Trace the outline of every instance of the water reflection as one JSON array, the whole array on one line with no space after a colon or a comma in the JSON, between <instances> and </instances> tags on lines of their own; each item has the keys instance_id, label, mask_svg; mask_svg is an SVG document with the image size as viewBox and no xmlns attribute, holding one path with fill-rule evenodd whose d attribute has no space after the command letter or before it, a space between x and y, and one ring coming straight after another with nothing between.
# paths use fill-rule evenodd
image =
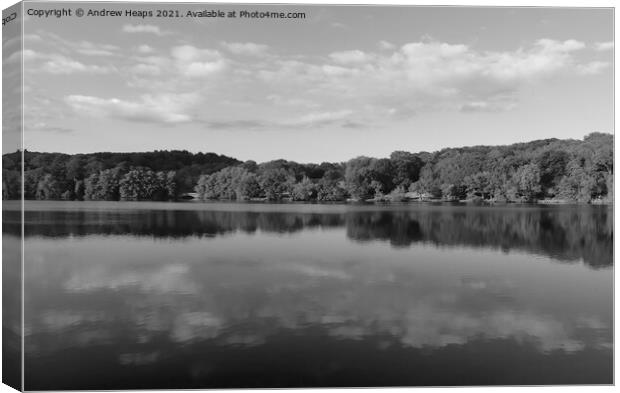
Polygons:
<instances>
[{"instance_id":1,"label":"water reflection","mask_svg":"<svg viewBox=\"0 0 620 393\"><path fill-rule=\"evenodd\" d=\"M419 243L429 243L439 246L460 246L490 248L505 251L517 250L548 256L557 260L571 262L582 261L593 267L604 267L613 265L613 210L603 206L500 207L484 208L418 205L399 207L357 209L345 206L321 212L271 211L243 211L245 205L219 204L219 211L199 210L170 210L170 203L167 210L119 210L114 208L91 210L38 210L35 202L30 202L34 208L25 214L25 236L49 236L53 237L84 236L96 234L144 236L165 238L212 237L231 234L236 232L251 233L261 232L294 233L310 229L345 227L347 236L353 240L362 242L377 240L389 241L394 247L405 247ZM4 212L5 231L19 231L19 211ZM176 204L184 207L190 204Z\"/></svg>"},{"instance_id":2,"label":"water reflection","mask_svg":"<svg viewBox=\"0 0 620 393\"><path fill-rule=\"evenodd\" d=\"M564 255L576 255L586 261L598 261L590 247L560 252L560 243L549 247L548 228L558 228L563 240L577 235L577 224L585 225L579 235L597 244L605 243L605 210L558 210L454 211L426 210L364 210L296 213L256 211L139 211L29 212L26 245L26 368L28 389L73 389L267 387L612 383L612 277L610 269L591 269L592 265L551 263ZM509 244L510 253L501 253L500 240ZM184 220L195 220L191 230L187 233ZM53 220L62 221L61 231L52 227ZM482 226L496 226L496 235ZM470 233L460 235L450 225ZM526 237L527 229L540 228Z\"/></svg>"}]
</instances>

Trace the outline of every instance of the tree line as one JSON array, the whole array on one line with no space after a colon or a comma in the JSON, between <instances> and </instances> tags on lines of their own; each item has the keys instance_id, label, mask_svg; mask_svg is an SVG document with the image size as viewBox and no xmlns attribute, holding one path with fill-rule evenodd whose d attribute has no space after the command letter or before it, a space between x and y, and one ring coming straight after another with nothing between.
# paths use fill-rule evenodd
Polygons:
<instances>
[{"instance_id":1,"label":"tree line","mask_svg":"<svg viewBox=\"0 0 620 393\"><path fill-rule=\"evenodd\" d=\"M241 162L233 158L212 153L199 153L195 154L185 151L159 151L139 153L99 153L67 155L69 154L30 152L26 150L24 154L24 198L29 199L102 200L175 200L184 193L193 191L199 177L204 173L212 173ZM3 199L20 199L21 151L3 155Z\"/></svg>"},{"instance_id":2,"label":"tree line","mask_svg":"<svg viewBox=\"0 0 620 393\"><path fill-rule=\"evenodd\" d=\"M548 139L502 146L479 146L443 149L432 153L395 151L388 158L358 157L339 163L303 164L285 160L276 160L258 164L254 160L245 162L212 153L190 153L186 151L158 151L146 153L99 153L70 155L54 153L35 153L26 151L24 155L24 190L26 199L113 200L175 200L184 194L195 192L200 200L277 200L311 201L380 200L399 201L411 199L494 201L515 201L526 202L544 199L587 202L613 200L613 138L611 134L591 133L582 140ZM3 155L3 199L19 199L20 152Z\"/></svg>"}]
</instances>

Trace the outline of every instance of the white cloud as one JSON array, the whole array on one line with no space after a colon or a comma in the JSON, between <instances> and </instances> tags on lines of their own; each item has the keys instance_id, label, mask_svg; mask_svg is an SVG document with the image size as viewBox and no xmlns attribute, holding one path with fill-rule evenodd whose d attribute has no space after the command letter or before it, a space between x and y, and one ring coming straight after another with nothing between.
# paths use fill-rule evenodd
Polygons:
<instances>
[{"instance_id":1,"label":"white cloud","mask_svg":"<svg viewBox=\"0 0 620 393\"><path fill-rule=\"evenodd\" d=\"M43 41L43 40L40 35L34 34L25 34L23 37L24 42L39 42Z\"/></svg>"},{"instance_id":2,"label":"white cloud","mask_svg":"<svg viewBox=\"0 0 620 393\"><path fill-rule=\"evenodd\" d=\"M111 51L100 49L96 49L92 48L92 49L85 48L83 49L77 49L77 52L85 55L94 56L111 56L115 55L115 53Z\"/></svg>"},{"instance_id":3,"label":"white cloud","mask_svg":"<svg viewBox=\"0 0 620 393\"><path fill-rule=\"evenodd\" d=\"M193 94L164 94L152 95L146 94L141 96L139 100L133 101L112 98L106 99L97 97L78 95L71 95L65 98L65 101L74 111L92 116L111 118L117 118L132 121L163 123L167 123L171 124L191 121L192 117L188 112L189 108L193 105L197 97Z\"/></svg>"},{"instance_id":4,"label":"white cloud","mask_svg":"<svg viewBox=\"0 0 620 393\"><path fill-rule=\"evenodd\" d=\"M68 75L78 73L105 74L114 70L115 68L109 65L88 64L65 55L57 54L44 53L30 49L25 49L23 52L19 51L12 54L7 59L8 62L19 61L23 58L24 66L28 71L39 72L61 75ZM98 47L86 42L83 42L74 48L76 52L92 50L92 55L102 55L99 48L106 48L104 47Z\"/></svg>"},{"instance_id":5,"label":"white cloud","mask_svg":"<svg viewBox=\"0 0 620 393\"><path fill-rule=\"evenodd\" d=\"M332 126L343 127L353 124L367 124L389 118L401 120L419 113L435 111L485 112L492 113L515 109L519 102L519 93L524 86L543 82L550 78L583 76L600 72L607 66L600 62L589 63L582 60L583 56L576 53L585 48L585 43L575 40L560 40L542 39L512 50L480 50L468 45L427 40L407 43L399 47L384 46L374 51L349 50L332 52L324 56L286 55L273 54L262 58L260 62L233 62L214 49L203 49L188 45L173 48L171 60L179 74L189 78L212 75L230 68L231 73L225 84L222 78L210 78L208 91L202 84L201 100L218 99L217 103L232 102L222 113L232 113L232 108L265 108L264 115L252 115L242 123L223 114L211 126L221 128L249 127L281 129ZM273 104L282 105L299 96L302 91L304 100L319 104L312 107L290 107L288 116L275 122L271 117ZM311 113L299 114L297 118L291 117L291 113L309 109ZM250 91L262 92L253 95Z\"/></svg>"},{"instance_id":6,"label":"white cloud","mask_svg":"<svg viewBox=\"0 0 620 393\"><path fill-rule=\"evenodd\" d=\"M258 56L264 54L268 49L267 45L258 44L250 42L244 43L235 42L229 43L224 41L221 46L225 47L229 51L235 54L240 55L245 55Z\"/></svg>"},{"instance_id":7,"label":"white cloud","mask_svg":"<svg viewBox=\"0 0 620 393\"><path fill-rule=\"evenodd\" d=\"M154 50L154 49L148 45L144 44L138 46L137 51L142 54L149 54L155 51Z\"/></svg>"},{"instance_id":8,"label":"white cloud","mask_svg":"<svg viewBox=\"0 0 620 393\"><path fill-rule=\"evenodd\" d=\"M387 41L381 40L379 43L379 47L384 50L391 50L395 48L395 45Z\"/></svg>"},{"instance_id":9,"label":"white cloud","mask_svg":"<svg viewBox=\"0 0 620 393\"><path fill-rule=\"evenodd\" d=\"M369 55L359 50L348 50L350 51L335 52L330 54L329 56L334 62L342 64L350 64L363 63L368 61L372 58Z\"/></svg>"},{"instance_id":10,"label":"white cloud","mask_svg":"<svg viewBox=\"0 0 620 393\"><path fill-rule=\"evenodd\" d=\"M370 53L359 51L334 52L328 56L333 63L321 66L322 76L310 83L320 87L325 94L339 95L344 100L354 100L372 105L376 113L384 113L389 107L395 113L403 114L442 108L446 109L455 108L461 111L484 111L493 112L512 109L516 104L515 95L523 85L562 75L576 75L595 74L605 68L605 64L598 62L584 64L572 54L586 47L584 43L576 40L559 41L548 39L541 39L528 46L509 51L479 51L467 45L430 41L408 43L395 50ZM304 71L296 71L308 78L314 78L316 65L307 62Z\"/></svg>"},{"instance_id":11,"label":"white cloud","mask_svg":"<svg viewBox=\"0 0 620 393\"><path fill-rule=\"evenodd\" d=\"M609 67L611 63L600 61L593 61L588 63L584 64L578 66L578 72L583 75L591 75L600 73L603 70Z\"/></svg>"},{"instance_id":12,"label":"white cloud","mask_svg":"<svg viewBox=\"0 0 620 393\"><path fill-rule=\"evenodd\" d=\"M156 65L150 64L145 64L141 63L133 66L129 69L132 73L140 75L144 75L157 76L162 74L162 72L161 68Z\"/></svg>"},{"instance_id":13,"label":"white cloud","mask_svg":"<svg viewBox=\"0 0 620 393\"><path fill-rule=\"evenodd\" d=\"M82 54L92 56L112 56L117 54L120 48L114 45L98 44L86 41L82 41L76 45L76 51Z\"/></svg>"},{"instance_id":14,"label":"white cloud","mask_svg":"<svg viewBox=\"0 0 620 393\"><path fill-rule=\"evenodd\" d=\"M209 49L201 49L188 45L174 47L171 52L173 58L180 73L191 78L194 77L206 77L225 69L226 65L225 59L218 51Z\"/></svg>"},{"instance_id":15,"label":"white cloud","mask_svg":"<svg viewBox=\"0 0 620 393\"><path fill-rule=\"evenodd\" d=\"M514 109L516 105L514 102L490 101L473 101L469 102L466 102L459 107L460 111L468 113L485 112L497 112L509 110Z\"/></svg>"},{"instance_id":16,"label":"white cloud","mask_svg":"<svg viewBox=\"0 0 620 393\"><path fill-rule=\"evenodd\" d=\"M536 45L542 48L546 51L561 52L570 52L578 50L585 48L585 43L571 39L564 41L558 41L550 39L541 39L536 41Z\"/></svg>"},{"instance_id":17,"label":"white cloud","mask_svg":"<svg viewBox=\"0 0 620 393\"><path fill-rule=\"evenodd\" d=\"M172 57L180 61L187 62L203 59L212 59L220 56L219 52L215 50L207 49L202 49L189 45L183 45L181 46L173 47L171 51Z\"/></svg>"},{"instance_id":18,"label":"white cloud","mask_svg":"<svg viewBox=\"0 0 620 393\"><path fill-rule=\"evenodd\" d=\"M185 66L185 74L190 77L202 77L212 75L212 74L222 70L225 68L225 63L220 60L210 62L194 62L190 63Z\"/></svg>"},{"instance_id":19,"label":"white cloud","mask_svg":"<svg viewBox=\"0 0 620 393\"><path fill-rule=\"evenodd\" d=\"M336 122L344 120L351 116L353 112L350 110L346 109L338 111L330 112L315 112L304 115L295 120L283 124L284 126L309 127L315 127L323 125L331 124Z\"/></svg>"},{"instance_id":20,"label":"white cloud","mask_svg":"<svg viewBox=\"0 0 620 393\"><path fill-rule=\"evenodd\" d=\"M354 74L358 72L358 70L354 68L348 68L339 66L329 65L324 65L321 67L324 73L329 76L341 76Z\"/></svg>"},{"instance_id":21,"label":"white cloud","mask_svg":"<svg viewBox=\"0 0 620 393\"><path fill-rule=\"evenodd\" d=\"M63 74L67 75L77 73L85 73L104 74L110 72L111 68L106 66L92 65L88 65L76 60L60 55L51 55L48 60L43 63L41 70L53 74Z\"/></svg>"},{"instance_id":22,"label":"white cloud","mask_svg":"<svg viewBox=\"0 0 620 393\"><path fill-rule=\"evenodd\" d=\"M162 36L165 34L158 26L145 24L143 25L135 25L127 24L123 26L122 31L126 33L147 33L154 34L158 36Z\"/></svg>"},{"instance_id":23,"label":"white cloud","mask_svg":"<svg viewBox=\"0 0 620 393\"><path fill-rule=\"evenodd\" d=\"M29 121L24 124L24 130L30 132L37 132L60 133L69 133L75 131L69 128L51 125L47 123L43 122L33 122Z\"/></svg>"},{"instance_id":24,"label":"white cloud","mask_svg":"<svg viewBox=\"0 0 620 393\"><path fill-rule=\"evenodd\" d=\"M8 56L4 62L9 63L21 62L22 58L26 61L30 61L35 59L38 58L38 53L32 50L26 49L22 51L18 50L12 53Z\"/></svg>"},{"instance_id":25,"label":"white cloud","mask_svg":"<svg viewBox=\"0 0 620 393\"><path fill-rule=\"evenodd\" d=\"M93 42L84 40L78 41L69 40L52 33L46 33L45 39L47 43L46 48L50 49L55 47L59 52L68 53L75 52L83 55L92 56L111 56L118 55L121 48L115 45ZM35 42L43 40L39 36L33 35L31 39Z\"/></svg>"},{"instance_id":26,"label":"white cloud","mask_svg":"<svg viewBox=\"0 0 620 393\"><path fill-rule=\"evenodd\" d=\"M599 42L594 44L594 46L597 51L604 51L613 50L614 46L614 42Z\"/></svg>"},{"instance_id":27,"label":"white cloud","mask_svg":"<svg viewBox=\"0 0 620 393\"><path fill-rule=\"evenodd\" d=\"M547 78L582 77L602 72L609 64L601 61L583 60L591 51L579 52L587 46L581 41L541 39L511 50L481 50L469 45L426 39L398 46L382 40L374 50L354 50L336 51L322 55L280 54L263 44L250 42L219 42L219 48L203 48L188 44L155 50L148 45L133 44L133 52L119 68L127 76L126 83L133 89L138 89L138 99L120 95L115 99L81 95L69 96L66 101L70 106L93 114L135 121L173 123L194 121L220 128L303 128L377 123L389 119L398 121L419 113L435 111L486 112L490 113L511 110L519 103L519 93L524 86L545 82ZM31 56L46 72L110 72L101 62L95 65L61 56L45 57L33 52ZM259 61L240 61L234 55L261 55L268 51L270 55L261 57ZM83 44L79 48L115 52L115 48ZM276 121L277 106L287 106ZM192 93L192 103L178 99ZM239 119L237 110L247 112L247 116Z\"/></svg>"},{"instance_id":28,"label":"white cloud","mask_svg":"<svg viewBox=\"0 0 620 393\"><path fill-rule=\"evenodd\" d=\"M451 44L436 42L417 42L405 44L401 48L401 52L405 54L410 59L417 60L415 59L426 60L430 59L437 60L444 58L453 58L464 54L469 50L468 46L460 44Z\"/></svg>"},{"instance_id":29,"label":"white cloud","mask_svg":"<svg viewBox=\"0 0 620 393\"><path fill-rule=\"evenodd\" d=\"M315 108L319 106L317 102L301 98L293 97L285 97L276 94L272 94L265 97L265 99L271 102L275 105L282 106L286 106L308 108Z\"/></svg>"}]
</instances>

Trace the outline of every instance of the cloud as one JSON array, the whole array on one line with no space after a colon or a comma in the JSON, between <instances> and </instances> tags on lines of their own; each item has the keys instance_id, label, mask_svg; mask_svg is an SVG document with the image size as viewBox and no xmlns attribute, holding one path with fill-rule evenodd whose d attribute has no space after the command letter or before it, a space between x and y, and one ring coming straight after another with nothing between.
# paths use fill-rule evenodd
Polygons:
<instances>
[{"instance_id":1,"label":"cloud","mask_svg":"<svg viewBox=\"0 0 620 393\"><path fill-rule=\"evenodd\" d=\"M198 60L206 58L214 58L219 57L219 52L215 50L207 49L202 49L189 45L183 45L181 46L177 46L172 48L171 53L173 58L177 60L185 62L189 62Z\"/></svg>"},{"instance_id":2,"label":"cloud","mask_svg":"<svg viewBox=\"0 0 620 393\"><path fill-rule=\"evenodd\" d=\"M161 68L156 65L150 64L145 64L141 63L133 66L130 69L131 72L135 74L143 75L156 76L161 75L162 72Z\"/></svg>"},{"instance_id":3,"label":"cloud","mask_svg":"<svg viewBox=\"0 0 620 393\"><path fill-rule=\"evenodd\" d=\"M137 51L142 54L149 54L155 51L154 50L154 49L148 45L144 44L138 46Z\"/></svg>"},{"instance_id":4,"label":"cloud","mask_svg":"<svg viewBox=\"0 0 620 393\"><path fill-rule=\"evenodd\" d=\"M346 101L354 100L371 107L362 111L369 115L383 113L389 108L394 113L402 114L453 108L466 112L482 111L493 112L513 109L517 103L516 95L522 86L562 75L583 75L599 73L605 66L601 63L583 63L573 54L587 47L583 42L571 39L563 40L540 39L525 47L504 51L480 51L468 45L447 43L430 39L407 43L399 48L389 49L391 45L382 44L382 50L376 53L354 50L330 53L325 63L321 66L308 62L295 65L295 73L308 80L303 83L321 89L322 95L329 95L344 105L350 105ZM281 71L274 73L273 81L277 83L277 75L295 77L287 68L281 65Z\"/></svg>"},{"instance_id":5,"label":"cloud","mask_svg":"<svg viewBox=\"0 0 620 393\"><path fill-rule=\"evenodd\" d=\"M585 43L571 39L564 41L560 41L549 39L541 39L536 42L536 46L542 47L545 51L562 52L570 52L580 50L585 48Z\"/></svg>"},{"instance_id":6,"label":"cloud","mask_svg":"<svg viewBox=\"0 0 620 393\"><path fill-rule=\"evenodd\" d=\"M594 61L589 63L578 65L578 72L583 75L592 75L600 73L603 70L609 67L611 63L600 61Z\"/></svg>"},{"instance_id":7,"label":"cloud","mask_svg":"<svg viewBox=\"0 0 620 393\"><path fill-rule=\"evenodd\" d=\"M33 72L41 72L59 75L67 75L79 73L105 74L115 70L113 66L93 64L87 64L74 58L59 54L52 54L39 52L31 49L25 49L23 52L19 51L12 54L8 57L7 62L20 61L23 57L24 67ZM77 52L90 50L95 51L100 51L92 46L89 47L85 42L81 46L75 49ZM98 55L103 54L99 52Z\"/></svg>"},{"instance_id":8,"label":"cloud","mask_svg":"<svg viewBox=\"0 0 620 393\"><path fill-rule=\"evenodd\" d=\"M462 112L468 113L487 112L497 112L504 111L512 109L516 106L514 102L500 102L478 101L474 101L470 102L467 102L461 105L459 109Z\"/></svg>"},{"instance_id":9,"label":"cloud","mask_svg":"<svg viewBox=\"0 0 620 393\"><path fill-rule=\"evenodd\" d=\"M171 59L164 56L137 56L131 59L133 61L132 65L127 66L126 70L134 79L128 83L131 87L138 87L150 89L156 89L160 88L160 84L164 82L160 76L165 74L170 76L164 81L167 83L169 79L172 79L172 75L176 72L173 68L173 63Z\"/></svg>"},{"instance_id":10,"label":"cloud","mask_svg":"<svg viewBox=\"0 0 620 393\"><path fill-rule=\"evenodd\" d=\"M209 49L202 49L189 45L173 47L171 53L181 75L185 75L189 77L202 77L209 76L220 71L224 70L226 66L226 62L224 58L218 51Z\"/></svg>"},{"instance_id":11,"label":"cloud","mask_svg":"<svg viewBox=\"0 0 620 393\"><path fill-rule=\"evenodd\" d=\"M34 51L32 50L26 49L22 51L21 50L17 50L10 54L11 55L6 56L6 59L2 61L7 64L12 63L21 62L23 57L24 61L31 60L37 58L38 54Z\"/></svg>"},{"instance_id":12,"label":"cloud","mask_svg":"<svg viewBox=\"0 0 620 393\"><path fill-rule=\"evenodd\" d=\"M163 123L174 124L192 121L192 116L187 112L197 97L193 94L166 94L150 95L146 94L141 96L139 100L131 101L114 98L106 99L97 97L78 95L71 95L65 98L65 102L75 111L85 115L109 118L116 118L131 121Z\"/></svg>"},{"instance_id":13,"label":"cloud","mask_svg":"<svg viewBox=\"0 0 620 393\"><path fill-rule=\"evenodd\" d=\"M264 129L270 126L270 124L257 120L231 120L229 121L212 121L206 122L207 127L211 129L230 130L230 129L239 130L247 130ZM275 128L275 124L271 126Z\"/></svg>"},{"instance_id":14,"label":"cloud","mask_svg":"<svg viewBox=\"0 0 620 393\"><path fill-rule=\"evenodd\" d=\"M525 86L544 83L548 78L585 77L603 72L611 64L586 57L594 53L583 49L593 46L574 39L558 40L543 38L518 47L502 50L486 50L456 42L444 42L427 37L398 46L386 41L379 41L375 49L357 48L310 55L279 53L273 48L258 42L220 42L217 47L202 47L187 43L157 49L145 44L133 43L131 55L115 62L132 95L107 98L87 93L68 97L66 101L71 107L99 115L129 120L170 124L192 121L217 129L301 129L328 127L358 128L387 121L401 121L421 113L437 111L472 113L492 113L510 110L518 106L520 93ZM73 49L63 46L62 54L52 56L34 52L25 54L42 71L50 73L108 73L116 70L102 61L94 63L84 56L104 56L123 52L115 47L81 41ZM163 33L154 25L125 25L124 30L156 34ZM262 56L256 61L239 61L236 56ZM177 98L192 96L192 103ZM66 56L70 49L77 54L72 57Z\"/></svg>"},{"instance_id":15,"label":"cloud","mask_svg":"<svg viewBox=\"0 0 620 393\"><path fill-rule=\"evenodd\" d=\"M368 61L372 58L365 53L359 50L348 50L350 51L335 52L330 54L329 57L337 63L344 64L350 64L363 63Z\"/></svg>"},{"instance_id":16,"label":"cloud","mask_svg":"<svg viewBox=\"0 0 620 393\"><path fill-rule=\"evenodd\" d=\"M162 36L167 34L161 30L158 26L145 24L143 25L135 25L127 24L123 26L122 31L126 33L141 33L154 34L158 36Z\"/></svg>"},{"instance_id":17,"label":"cloud","mask_svg":"<svg viewBox=\"0 0 620 393\"><path fill-rule=\"evenodd\" d=\"M258 56L264 54L268 49L267 45L258 44L250 42L244 43L240 43L236 42L230 43L224 42L220 44L232 53L239 55L243 55Z\"/></svg>"},{"instance_id":18,"label":"cloud","mask_svg":"<svg viewBox=\"0 0 620 393\"><path fill-rule=\"evenodd\" d=\"M57 133L61 134L70 133L74 132L74 130L69 128L64 127L52 126L45 122L35 122L31 124L31 122L26 122L24 125L24 129L29 132L46 132Z\"/></svg>"},{"instance_id":19,"label":"cloud","mask_svg":"<svg viewBox=\"0 0 620 393\"><path fill-rule=\"evenodd\" d=\"M87 41L81 41L74 46L76 51L79 53L90 56L112 56L117 55L120 48L116 46L112 45L102 44L98 44Z\"/></svg>"},{"instance_id":20,"label":"cloud","mask_svg":"<svg viewBox=\"0 0 620 393\"><path fill-rule=\"evenodd\" d=\"M225 66L223 61L218 60L213 62L193 62L185 65L185 72L187 76L194 77L201 77L210 75L219 71L223 70Z\"/></svg>"},{"instance_id":21,"label":"cloud","mask_svg":"<svg viewBox=\"0 0 620 393\"><path fill-rule=\"evenodd\" d=\"M53 74L62 74L67 75L77 73L85 73L104 74L109 72L113 69L111 67L95 65L88 65L76 60L60 55L50 55L48 60L44 62L41 68L42 71Z\"/></svg>"},{"instance_id":22,"label":"cloud","mask_svg":"<svg viewBox=\"0 0 620 393\"><path fill-rule=\"evenodd\" d=\"M26 42L42 42L43 40L40 35L34 34L26 34L23 36L23 40Z\"/></svg>"},{"instance_id":23,"label":"cloud","mask_svg":"<svg viewBox=\"0 0 620 393\"><path fill-rule=\"evenodd\" d=\"M395 47L395 45L387 41L382 40L382 41L379 42L379 47L384 50L393 50Z\"/></svg>"},{"instance_id":24,"label":"cloud","mask_svg":"<svg viewBox=\"0 0 620 393\"><path fill-rule=\"evenodd\" d=\"M283 129L287 130L294 129L302 129L317 128L335 124L345 128L360 128L364 126L349 119L355 114L350 110L341 110L332 112L312 112L299 116L299 117L281 121L265 121L257 119L233 120L207 121L205 123L209 129L234 130L240 129L245 130L261 130L270 129L268 130Z\"/></svg>"},{"instance_id":25,"label":"cloud","mask_svg":"<svg viewBox=\"0 0 620 393\"><path fill-rule=\"evenodd\" d=\"M286 106L308 108L316 108L320 106L317 102L310 100L302 98L294 97L284 97L281 95L276 94L272 94L265 97L265 99L271 102L275 105L282 106Z\"/></svg>"},{"instance_id":26,"label":"cloud","mask_svg":"<svg viewBox=\"0 0 620 393\"><path fill-rule=\"evenodd\" d=\"M342 76L355 74L359 72L359 70L350 68L346 68L341 66L329 65L323 65L321 68L325 75L330 76Z\"/></svg>"},{"instance_id":27,"label":"cloud","mask_svg":"<svg viewBox=\"0 0 620 393\"><path fill-rule=\"evenodd\" d=\"M227 58L217 50L185 45L172 48L170 61L178 75L191 83L192 78L207 77L231 70L228 78L209 78L209 89L203 84L199 89L201 102L211 102L209 107L219 119L205 122L210 128L229 129L301 129L330 126L350 128L358 128L371 122L400 121L424 112L443 111L495 113L514 109L519 104L519 93L524 86L542 83L551 78L583 76L599 73L608 65L601 62L585 62L580 52L586 47L585 43L573 39L563 40L541 39L511 50L479 50L469 45L443 42L427 38L417 42L410 42L398 47L385 42L375 51L363 51L359 49L332 52L323 56L289 55L273 53L257 62L236 62ZM229 52L258 54L267 48L254 43L220 43ZM287 106L286 115L273 120L273 106ZM250 118L239 118L234 108L244 111L250 106L254 108ZM150 67L142 66L135 70L145 74L156 71ZM303 91L303 101L314 105L304 107L298 99ZM181 78L174 83L186 83Z\"/></svg>"},{"instance_id":28,"label":"cloud","mask_svg":"<svg viewBox=\"0 0 620 393\"><path fill-rule=\"evenodd\" d=\"M614 46L614 42L599 42L594 44L594 46L597 51L604 51L613 50Z\"/></svg>"},{"instance_id":29,"label":"cloud","mask_svg":"<svg viewBox=\"0 0 620 393\"><path fill-rule=\"evenodd\" d=\"M332 124L339 121L343 120L349 117L353 112L353 111L347 109L338 111L330 112L315 112L304 115L293 121L285 124L296 126L315 127L328 124Z\"/></svg>"},{"instance_id":30,"label":"cloud","mask_svg":"<svg viewBox=\"0 0 620 393\"><path fill-rule=\"evenodd\" d=\"M115 56L120 54L121 48L115 45L93 42L84 40L78 41L67 39L52 33L46 33L45 37L47 42L46 49L56 47L58 52L68 53L75 52L73 53L89 56ZM38 35L30 35L30 40L34 43L43 41Z\"/></svg>"}]
</instances>

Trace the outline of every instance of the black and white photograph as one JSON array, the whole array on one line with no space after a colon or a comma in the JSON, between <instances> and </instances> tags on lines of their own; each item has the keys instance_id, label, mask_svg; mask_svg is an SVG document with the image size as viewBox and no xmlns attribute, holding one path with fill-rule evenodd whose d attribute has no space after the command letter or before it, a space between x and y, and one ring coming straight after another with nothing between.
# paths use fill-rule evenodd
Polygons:
<instances>
[{"instance_id":1,"label":"black and white photograph","mask_svg":"<svg viewBox=\"0 0 620 393\"><path fill-rule=\"evenodd\" d=\"M27 1L19 3L3 2L2 55L2 382L20 391L426 387L614 385L614 7L583 6L494 6L374 4L306 4Z\"/></svg>"}]
</instances>

